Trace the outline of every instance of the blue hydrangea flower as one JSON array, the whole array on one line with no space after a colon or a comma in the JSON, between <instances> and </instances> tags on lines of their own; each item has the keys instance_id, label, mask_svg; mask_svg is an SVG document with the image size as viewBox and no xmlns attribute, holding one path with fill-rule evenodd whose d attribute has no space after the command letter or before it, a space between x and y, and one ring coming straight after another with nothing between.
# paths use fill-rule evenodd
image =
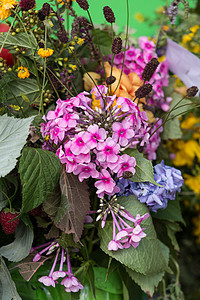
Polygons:
<instances>
[{"instance_id":1,"label":"blue hydrangea flower","mask_svg":"<svg viewBox=\"0 0 200 300\"><path fill-rule=\"evenodd\" d=\"M124 179L123 178L119 180L118 185L120 189L119 196L125 195L126 196L134 194L141 203L146 203L150 210L155 212L159 209L165 209L167 206L168 200L174 200L176 192L180 191L183 184L183 178L181 174L181 171L172 167L164 165L163 161L154 167L154 178L157 183L162 186L157 186L151 183L147 182L141 182L137 183L130 181L132 180Z\"/></svg>"}]
</instances>

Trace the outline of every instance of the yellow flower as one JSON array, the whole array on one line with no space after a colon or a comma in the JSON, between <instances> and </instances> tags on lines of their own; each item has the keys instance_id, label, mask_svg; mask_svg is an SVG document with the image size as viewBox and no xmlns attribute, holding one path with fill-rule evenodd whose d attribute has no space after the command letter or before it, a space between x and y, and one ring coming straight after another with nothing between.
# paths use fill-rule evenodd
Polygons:
<instances>
[{"instance_id":1,"label":"yellow flower","mask_svg":"<svg viewBox=\"0 0 200 300\"><path fill-rule=\"evenodd\" d=\"M22 79L28 78L30 75L30 74L27 68L22 66L18 68L19 73L18 71L18 77Z\"/></svg>"},{"instance_id":2,"label":"yellow flower","mask_svg":"<svg viewBox=\"0 0 200 300\"><path fill-rule=\"evenodd\" d=\"M20 109L20 107L17 105L11 105L13 104L10 105L14 110L19 111ZM22 107L21 107L22 110L24 108Z\"/></svg>"},{"instance_id":3,"label":"yellow flower","mask_svg":"<svg viewBox=\"0 0 200 300\"><path fill-rule=\"evenodd\" d=\"M141 22L141 23L145 21L145 20L144 16L140 13L135 13L135 15L134 16L137 21Z\"/></svg>"},{"instance_id":4,"label":"yellow flower","mask_svg":"<svg viewBox=\"0 0 200 300\"><path fill-rule=\"evenodd\" d=\"M65 2L70 3L70 0L68 0L64 2L61 0L56 0L62 5L67 3ZM71 0L74 1L76 0Z\"/></svg>"},{"instance_id":5,"label":"yellow flower","mask_svg":"<svg viewBox=\"0 0 200 300\"><path fill-rule=\"evenodd\" d=\"M164 55L160 57L159 56L158 60L161 64L164 60L165 62L166 57Z\"/></svg>"},{"instance_id":6,"label":"yellow flower","mask_svg":"<svg viewBox=\"0 0 200 300\"><path fill-rule=\"evenodd\" d=\"M190 113L187 118L183 121L181 123L181 128L187 130L191 130L195 133L193 133L193 138L196 139L200 138L200 117L194 117L196 116L192 113Z\"/></svg>"},{"instance_id":7,"label":"yellow flower","mask_svg":"<svg viewBox=\"0 0 200 300\"><path fill-rule=\"evenodd\" d=\"M11 15L11 9L15 7L13 6L18 3L17 2L16 0L1 0L0 3L0 19L3 20L7 18Z\"/></svg>"},{"instance_id":8,"label":"yellow flower","mask_svg":"<svg viewBox=\"0 0 200 300\"><path fill-rule=\"evenodd\" d=\"M69 66L74 72L77 68L77 66L75 65L69 64Z\"/></svg>"},{"instance_id":9,"label":"yellow flower","mask_svg":"<svg viewBox=\"0 0 200 300\"><path fill-rule=\"evenodd\" d=\"M182 38L182 43L185 44L186 44L192 40L192 37L195 35L192 33L188 34L184 34Z\"/></svg>"},{"instance_id":10,"label":"yellow flower","mask_svg":"<svg viewBox=\"0 0 200 300\"><path fill-rule=\"evenodd\" d=\"M77 42L77 44L82 45L83 44L85 39L81 38L79 38Z\"/></svg>"},{"instance_id":11,"label":"yellow flower","mask_svg":"<svg viewBox=\"0 0 200 300\"><path fill-rule=\"evenodd\" d=\"M53 54L54 50L53 50L49 48L48 48L45 50L44 48L40 48L38 51L38 55L42 57L43 58L45 58L51 56Z\"/></svg>"},{"instance_id":12,"label":"yellow flower","mask_svg":"<svg viewBox=\"0 0 200 300\"><path fill-rule=\"evenodd\" d=\"M199 28L200 28L199 25L195 25L191 27L190 30L192 33L196 33Z\"/></svg>"},{"instance_id":13,"label":"yellow flower","mask_svg":"<svg viewBox=\"0 0 200 300\"><path fill-rule=\"evenodd\" d=\"M163 14L165 10L163 6L159 6L156 10L156 13L161 14Z\"/></svg>"},{"instance_id":14,"label":"yellow flower","mask_svg":"<svg viewBox=\"0 0 200 300\"><path fill-rule=\"evenodd\" d=\"M184 176L184 181L185 185L186 185L193 191L197 194L199 194L200 192L200 174L196 175L198 176L194 176L187 174L182 175Z\"/></svg>"}]
</instances>

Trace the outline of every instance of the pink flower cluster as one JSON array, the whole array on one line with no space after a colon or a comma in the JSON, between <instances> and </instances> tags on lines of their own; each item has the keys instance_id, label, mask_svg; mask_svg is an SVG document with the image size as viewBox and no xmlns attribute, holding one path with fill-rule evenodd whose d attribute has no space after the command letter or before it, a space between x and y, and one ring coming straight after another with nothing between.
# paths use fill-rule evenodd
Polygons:
<instances>
[{"instance_id":1,"label":"pink flower cluster","mask_svg":"<svg viewBox=\"0 0 200 300\"><path fill-rule=\"evenodd\" d=\"M145 228L140 227L141 222L149 217L149 214L147 213L141 217L138 213L135 218L126 210L118 204L115 203L117 199L114 195L110 202L108 206L106 202L107 208L103 208L104 204L103 203L104 199L101 199L101 205L102 209L98 210L102 213L97 217L97 221L102 217L101 227L104 228L108 214L111 214L113 219L113 238L108 244L108 250L112 251L116 251L119 249L126 249L132 247L137 248L142 238L143 238L147 235L144 232ZM131 226L126 222L129 221L133 223L133 226Z\"/></svg>"},{"instance_id":2,"label":"pink flower cluster","mask_svg":"<svg viewBox=\"0 0 200 300\"><path fill-rule=\"evenodd\" d=\"M162 119L158 119L158 117L155 122L152 126L150 130L149 131L150 136L149 143L145 145L145 153L148 157L149 160L155 160L156 158L156 151L161 141L160 134L163 130L162 123ZM153 134L152 136L150 135Z\"/></svg>"},{"instance_id":3,"label":"pink flower cluster","mask_svg":"<svg viewBox=\"0 0 200 300\"><path fill-rule=\"evenodd\" d=\"M64 285L66 293L67 292L77 292L81 289L83 289L83 287L76 277L73 276L72 268L70 262L68 250L65 251L56 241L52 243L50 242L43 245L32 248L31 253L36 250L40 248L45 247L45 248L35 255L33 259L34 262L38 261L41 259L41 255L46 252L46 255L48 255L55 251L56 251L56 255L50 272L48 276L42 276L38 281L42 283L46 286L52 286L55 288L55 284L59 284L58 279L63 278L60 284ZM58 259L58 257L61 250L60 266L58 271L55 271L56 266ZM63 266L65 258L65 253L66 251L67 265L67 271L63 271Z\"/></svg>"},{"instance_id":4,"label":"pink flower cluster","mask_svg":"<svg viewBox=\"0 0 200 300\"><path fill-rule=\"evenodd\" d=\"M157 58L156 54L154 53L155 49L155 45L153 41L149 41L147 37L144 36L139 38L139 48L135 48L134 46L130 46L128 50L126 51L125 55L125 59L123 68L123 72L128 75L129 73L134 72L142 79L141 75L146 65L153 57ZM168 77L169 79L168 70L168 63L166 59L162 63L161 62L152 77L149 83L153 85L153 93L147 96L147 103L150 105L156 106L160 108L165 111L169 111L169 102L172 100L169 96L165 99L163 90L162 89L163 86L168 86ZM118 69L122 69L123 60L124 52L114 56L114 64Z\"/></svg>"},{"instance_id":5,"label":"pink flower cluster","mask_svg":"<svg viewBox=\"0 0 200 300\"><path fill-rule=\"evenodd\" d=\"M93 89L90 94L86 92L81 93L77 96L63 101L59 99L55 111L49 111L45 119L45 123L41 124L41 128L42 136L48 141L42 147L49 150L50 146L53 149L57 148L56 153L62 164L66 164L66 172L76 174L81 182L85 179L91 177L96 180L95 185L97 189L97 195L101 198L105 194L111 196L120 191L116 184L115 179L121 177L126 170L134 174L136 162L134 158L122 153L126 148L135 148L137 145L142 147L149 142L149 131L147 115L144 111L140 112L138 105L126 98L120 97L116 100L116 95L108 96L108 88L104 86L98 86ZM95 103L99 101L99 105L95 108L93 103Z\"/></svg>"}]
</instances>

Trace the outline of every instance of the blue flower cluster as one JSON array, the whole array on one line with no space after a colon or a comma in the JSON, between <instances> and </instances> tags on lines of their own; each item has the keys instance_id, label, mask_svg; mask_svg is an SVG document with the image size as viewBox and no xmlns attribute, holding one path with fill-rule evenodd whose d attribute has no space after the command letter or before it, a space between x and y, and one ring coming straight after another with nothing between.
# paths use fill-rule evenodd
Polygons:
<instances>
[{"instance_id":1,"label":"blue flower cluster","mask_svg":"<svg viewBox=\"0 0 200 300\"><path fill-rule=\"evenodd\" d=\"M146 203L150 210L155 212L159 209L165 209L167 206L168 200L175 200L175 195L177 191L179 192L183 183L183 178L181 174L181 171L172 167L164 165L163 161L154 167L154 178L157 183L162 186L158 186L148 182L138 182L140 183L132 182L131 180L123 178L119 180L118 184L117 184L120 189L118 196L128 196L134 194L141 203Z\"/></svg>"}]
</instances>

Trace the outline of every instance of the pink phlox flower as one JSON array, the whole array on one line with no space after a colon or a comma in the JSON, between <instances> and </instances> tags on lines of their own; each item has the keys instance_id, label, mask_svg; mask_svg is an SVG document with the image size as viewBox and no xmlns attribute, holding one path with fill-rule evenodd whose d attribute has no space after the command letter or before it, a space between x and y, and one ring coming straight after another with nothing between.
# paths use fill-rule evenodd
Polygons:
<instances>
[{"instance_id":1,"label":"pink phlox flower","mask_svg":"<svg viewBox=\"0 0 200 300\"><path fill-rule=\"evenodd\" d=\"M99 198L100 198L104 197L104 193L105 194L109 196L112 196L118 193L119 193L120 189L118 186L115 186L113 190L111 191L113 192L102 192L104 191L97 193L97 194Z\"/></svg>"},{"instance_id":2,"label":"pink phlox flower","mask_svg":"<svg viewBox=\"0 0 200 300\"><path fill-rule=\"evenodd\" d=\"M119 152L120 148L119 144L118 144L110 137L109 137L104 142L98 143L96 149L99 151L95 152L97 156L97 160L100 162L109 162L114 163L118 160L118 156L117 155Z\"/></svg>"},{"instance_id":3,"label":"pink phlox flower","mask_svg":"<svg viewBox=\"0 0 200 300\"><path fill-rule=\"evenodd\" d=\"M63 115L64 106L63 105L62 106L63 102L60 98L57 102L57 105L54 111L50 111L47 113L47 117L45 117L49 120L53 120L57 118L58 118Z\"/></svg>"},{"instance_id":4,"label":"pink phlox flower","mask_svg":"<svg viewBox=\"0 0 200 300\"><path fill-rule=\"evenodd\" d=\"M102 142L106 139L107 135L105 129L103 128L99 128L99 126L95 124L94 125L90 125L87 129L87 131L91 134L90 137L89 141L87 143L88 146L92 149L96 147L97 146L97 142Z\"/></svg>"},{"instance_id":5,"label":"pink phlox flower","mask_svg":"<svg viewBox=\"0 0 200 300\"><path fill-rule=\"evenodd\" d=\"M119 249L123 249L124 248L120 242L119 241L111 240L108 245L108 250L113 251L117 251Z\"/></svg>"},{"instance_id":6,"label":"pink phlox flower","mask_svg":"<svg viewBox=\"0 0 200 300\"><path fill-rule=\"evenodd\" d=\"M54 281L55 281L60 278L64 278L66 276L67 272L63 271L55 271L54 273L53 271L52 277Z\"/></svg>"},{"instance_id":7,"label":"pink phlox flower","mask_svg":"<svg viewBox=\"0 0 200 300\"><path fill-rule=\"evenodd\" d=\"M76 162L82 164L86 164L90 163L91 159L91 157L90 152L86 154L80 154L76 156L75 157Z\"/></svg>"},{"instance_id":8,"label":"pink phlox flower","mask_svg":"<svg viewBox=\"0 0 200 300\"><path fill-rule=\"evenodd\" d=\"M99 172L96 169L96 165L94 163L91 163L87 164L81 164L77 165L76 169L73 172L74 175L78 175L79 173L79 181L81 182L85 179L89 178L91 176L93 178L97 178L99 176Z\"/></svg>"},{"instance_id":9,"label":"pink phlox flower","mask_svg":"<svg viewBox=\"0 0 200 300\"><path fill-rule=\"evenodd\" d=\"M117 105L120 106L121 106L121 111L126 112L130 112L136 108L137 104L134 103L134 102L127 98L122 97L118 97L117 101Z\"/></svg>"},{"instance_id":10,"label":"pink phlox flower","mask_svg":"<svg viewBox=\"0 0 200 300\"><path fill-rule=\"evenodd\" d=\"M95 186L98 190L97 191L97 195L100 197L99 195L102 193L113 193L114 189L116 185L115 181L112 178L110 174L107 170L103 169L99 175L98 181L95 182Z\"/></svg>"},{"instance_id":11,"label":"pink phlox flower","mask_svg":"<svg viewBox=\"0 0 200 300\"><path fill-rule=\"evenodd\" d=\"M130 123L125 120L123 120L122 123L118 122L113 123L112 127L113 131L113 133L112 137L115 142L118 142L119 140L119 144L124 147L125 146L128 144L128 140L134 136L134 132L132 128L131 127Z\"/></svg>"},{"instance_id":12,"label":"pink phlox flower","mask_svg":"<svg viewBox=\"0 0 200 300\"><path fill-rule=\"evenodd\" d=\"M53 140L56 145L64 139L65 135L65 130L63 128L56 126L51 129L50 130L50 139Z\"/></svg>"},{"instance_id":13,"label":"pink phlox flower","mask_svg":"<svg viewBox=\"0 0 200 300\"><path fill-rule=\"evenodd\" d=\"M139 36L139 47L144 50L147 51L153 51L155 47L155 46L154 42L153 42L148 39L149 38L145 36L141 36L140 38Z\"/></svg>"},{"instance_id":14,"label":"pink phlox flower","mask_svg":"<svg viewBox=\"0 0 200 300\"><path fill-rule=\"evenodd\" d=\"M118 175L116 176L121 177L125 171L128 171L131 172L134 176L135 172L136 161L134 157L130 157L129 155L125 154L121 156L119 162L113 170Z\"/></svg>"},{"instance_id":15,"label":"pink phlox flower","mask_svg":"<svg viewBox=\"0 0 200 300\"><path fill-rule=\"evenodd\" d=\"M68 162L68 158L67 158L65 153L62 148L62 146L60 146L56 152L56 154L60 160L62 164L64 164Z\"/></svg>"},{"instance_id":16,"label":"pink phlox flower","mask_svg":"<svg viewBox=\"0 0 200 300\"><path fill-rule=\"evenodd\" d=\"M90 134L87 132L82 131L75 135L71 145L71 152L75 155L84 154L86 154L91 151L89 150L91 149L87 144L90 138Z\"/></svg>"},{"instance_id":17,"label":"pink phlox flower","mask_svg":"<svg viewBox=\"0 0 200 300\"><path fill-rule=\"evenodd\" d=\"M58 126L66 128L66 127L71 128L75 128L77 123L76 119L77 121L79 118L79 116L78 115L74 113L73 114L71 113L67 113L69 114L65 114L62 119L61 117L58 121Z\"/></svg>"},{"instance_id":18,"label":"pink phlox flower","mask_svg":"<svg viewBox=\"0 0 200 300\"><path fill-rule=\"evenodd\" d=\"M116 237L116 241L120 241L122 243L126 243L126 247L128 246L127 243L128 243L134 247L135 248L138 246L141 239L145 237L147 235L142 231L146 229L145 228L141 228L140 225L138 225L134 228L130 227L123 229L117 233Z\"/></svg>"},{"instance_id":19,"label":"pink phlox flower","mask_svg":"<svg viewBox=\"0 0 200 300\"><path fill-rule=\"evenodd\" d=\"M79 282L77 278L71 275L72 276L69 276L65 278L61 281L61 285L64 285L65 287L65 291L68 292L77 292L81 289L83 289L83 285Z\"/></svg>"},{"instance_id":20,"label":"pink phlox flower","mask_svg":"<svg viewBox=\"0 0 200 300\"><path fill-rule=\"evenodd\" d=\"M106 96L108 92L108 88L104 85L98 85L98 86L93 88L90 93L90 94L94 94L96 100L100 100L101 102L102 98L102 94L104 96Z\"/></svg>"},{"instance_id":21,"label":"pink phlox flower","mask_svg":"<svg viewBox=\"0 0 200 300\"><path fill-rule=\"evenodd\" d=\"M42 283L46 286L53 286L55 289L55 282L52 277L46 276L43 276L37 280Z\"/></svg>"}]
</instances>

